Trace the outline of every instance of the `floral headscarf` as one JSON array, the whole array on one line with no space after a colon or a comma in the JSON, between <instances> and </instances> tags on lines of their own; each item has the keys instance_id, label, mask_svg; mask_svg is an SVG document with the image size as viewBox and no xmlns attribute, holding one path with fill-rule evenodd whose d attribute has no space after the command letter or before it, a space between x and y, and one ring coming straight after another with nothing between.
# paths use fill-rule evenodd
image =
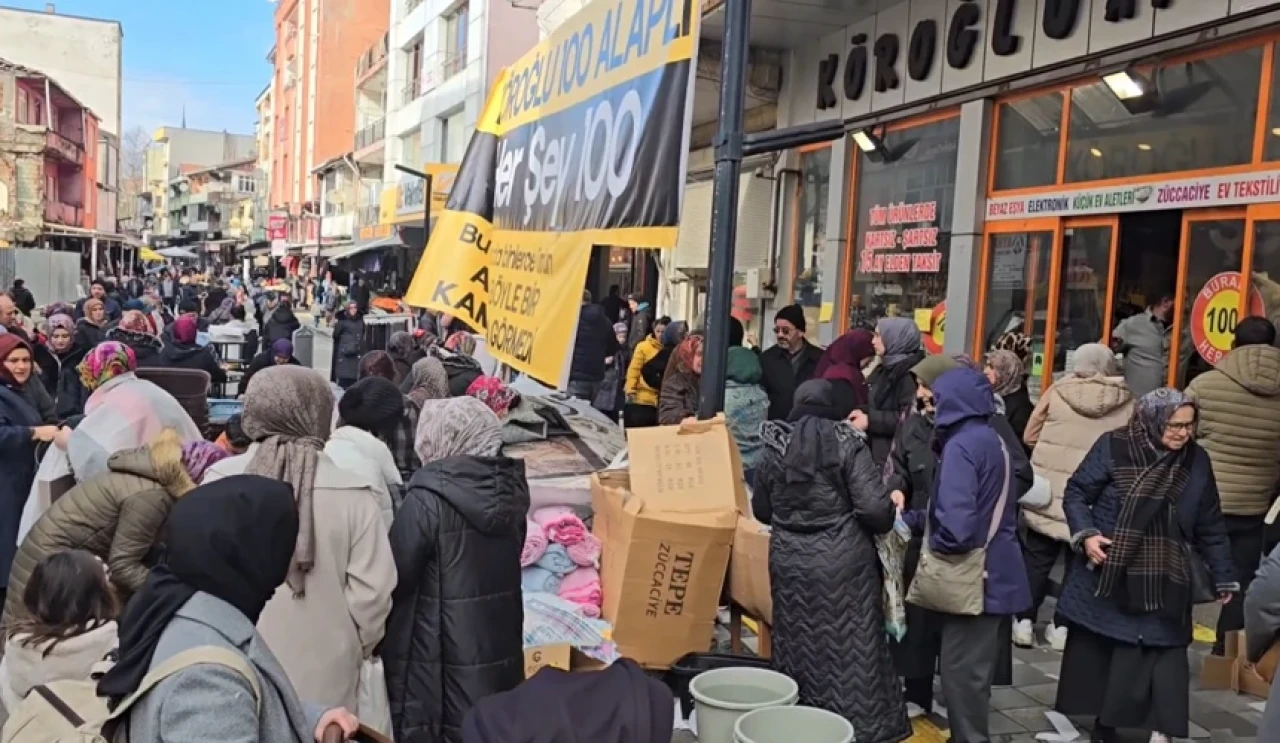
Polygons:
<instances>
[{"instance_id":1,"label":"floral headscarf","mask_svg":"<svg viewBox=\"0 0 1280 743\"><path fill-rule=\"evenodd\" d=\"M118 327L122 330L135 333L146 334L152 334L152 328L146 317L141 310L131 309L124 312L121 317Z\"/></svg>"},{"instance_id":2,"label":"floral headscarf","mask_svg":"<svg viewBox=\"0 0 1280 743\"><path fill-rule=\"evenodd\" d=\"M199 326L197 316L190 314L184 314L176 319L173 324L173 338L175 342L180 344L189 345L196 343Z\"/></svg>"},{"instance_id":3,"label":"floral headscarf","mask_svg":"<svg viewBox=\"0 0 1280 743\"><path fill-rule=\"evenodd\" d=\"M1022 362L1011 350L997 350L987 353L985 360L987 365L993 370L995 377L992 384L993 390L997 395L1004 396L1017 392L1022 387L1024 370Z\"/></svg>"},{"instance_id":4,"label":"floral headscarf","mask_svg":"<svg viewBox=\"0 0 1280 743\"><path fill-rule=\"evenodd\" d=\"M466 388L466 395L474 397L484 403L500 418L505 416L518 395L499 379L493 376L479 376Z\"/></svg>"},{"instance_id":5,"label":"floral headscarf","mask_svg":"<svg viewBox=\"0 0 1280 743\"><path fill-rule=\"evenodd\" d=\"M88 391L92 392L116 377L136 370L136 357L131 347L116 341L105 341L91 349L76 367L82 383Z\"/></svg>"},{"instance_id":6,"label":"floral headscarf","mask_svg":"<svg viewBox=\"0 0 1280 743\"><path fill-rule=\"evenodd\" d=\"M1026 367L1030 359L1032 351L1032 341L1026 334L1016 331L1008 331L999 336L990 350L1004 350L1013 352L1022 364Z\"/></svg>"},{"instance_id":7,"label":"floral headscarf","mask_svg":"<svg viewBox=\"0 0 1280 743\"><path fill-rule=\"evenodd\" d=\"M1164 452L1163 437L1166 425L1175 412L1182 407L1190 406L1198 412L1195 401L1184 393L1176 389L1164 387L1152 391L1138 399L1129 427L1133 439L1145 439L1147 444L1155 451Z\"/></svg>"}]
</instances>

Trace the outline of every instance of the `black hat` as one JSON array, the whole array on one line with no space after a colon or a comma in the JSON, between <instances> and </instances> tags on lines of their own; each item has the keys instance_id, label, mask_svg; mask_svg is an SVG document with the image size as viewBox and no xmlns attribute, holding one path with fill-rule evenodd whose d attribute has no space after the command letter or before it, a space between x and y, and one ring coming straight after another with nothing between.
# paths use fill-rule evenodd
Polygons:
<instances>
[{"instance_id":1,"label":"black hat","mask_svg":"<svg viewBox=\"0 0 1280 743\"><path fill-rule=\"evenodd\" d=\"M775 319L784 320L790 323L802 332L806 330L806 319L802 308L798 304L793 304L782 307L775 313Z\"/></svg>"},{"instance_id":2,"label":"black hat","mask_svg":"<svg viewBox=\"0 0 1280 743\"><path fill-rule=\"evenodd\" d=\"M343 423L370 432L382 431L399 421L402 415L404 403L402 394L394 383L383 377L372 376L361 379L344 392L338 404L338 412Z\"/></svg>"}]
</instances>

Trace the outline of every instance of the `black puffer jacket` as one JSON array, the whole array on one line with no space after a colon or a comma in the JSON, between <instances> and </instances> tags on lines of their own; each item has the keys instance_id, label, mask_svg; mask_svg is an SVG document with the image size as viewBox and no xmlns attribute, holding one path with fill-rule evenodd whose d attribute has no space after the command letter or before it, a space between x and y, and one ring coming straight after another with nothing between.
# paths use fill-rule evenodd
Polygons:
<instances>
[{"instance_id":1,"label":"black puffer jacket","mask_svg":"<svg viewBox=\"0 0 1280 743\"><path fill-rule=\"evenodd\" d=\"M164 344L160 338L156 336L115 327L106 332L105 340L119 342L133 350L138 368L157 367L166 365L161 358L161 353Z\"/></svg>"},{"instance_id":2,"label":"black puffer jacket","mask_svg":"<svg viewBox=\"0 0 1280 743\"><path fill-rule=\"evenodd\" d=\"M773 661L776 669L798 681L801 703L835 712L852 722L860 743L883 743L903 740L912 734L886 634L881 599L882 582L873 535L888 532L893 527L895 510L863 436L844 423L806 417L793 424L769 421L761 427L767 448L755 475L754 511L757 518L773 527L768 558L773 602Z\"/></svg>"},{"instance_id":3,"label":"black puffer jacket","mask_svg":"<svg viewBox=\"0 0 1280 743\"><path fill-rule=\"evenodd\" d=\"M210 376L210 385L222 385L226 380L226 373L217 360L210 348L193 345L180 344L176 342L165 346L161 353L161 359L164 366L175 368L205 370Z\"/></svg>"},{"instance_id":4,"label":"black puffer jacket","mask_svg":"<svg viewBox=\"0 0 1280 743\"><path fill-rule=\"evenodd\" d=\"M261 347L263 351L269 350L274 342L281 339L292 341L293 335L300 327L300 323L293 311L288 305L280 304L270 314L266 315L262 324L261 339Z\"/></svg>"},{"instance_id":5,"label":"black puffer jacket","mask_svg":"<svg viewBox=\"0 0 1280 743\"><path fill-rule=\"evenodd\" d=\"M893 438L905 412L914 405L917 384L910 370L925 357L922 350L892 365L882 365L876 368L867 379L869 398L869 404L867 409L868 425L867 434L875 462L882 466L888 457Z\"/></svg>"},{"instance_id":6,"label":"black puffer jacket","mask_svg":"<svg viewBox=\"0 0 1280 743\"><path fill-rule=\"evenodd\" d=\"M360 359L363 354L364 336L364 321L361 315L352 316L344 312L338 317L333 330L333 357L334 381L343 380L357 380Z\"/></svg>"},{"instance_id":7,"label":"black puffer jacket","mask_svg":"<svg viewBox=\"0 0 1280 743\"><path fill-rule=\"evenodd\" d=\"M598 382L603 381L605 374L605 359L614 356L618 350L617 338L603 308L595 304L585 304L581 306L572 357L569 381Z\"/></svg>"},{"instance_id":8,"label":"black puffer jacket","mask_svg":"<svg viewBox=\"0 0 1280 743\"><path fill-rule=\"evenodd\" d=\"M405 500L393 522L390 538L399 580L380 653L384 663L396 742L402 743L459 743L464 717L477 700L513 688L523 680L523 614L520 563L530 499L523 461L509 458L461 456L428 463L414 475Z\"/></svg>"}]
</instances>

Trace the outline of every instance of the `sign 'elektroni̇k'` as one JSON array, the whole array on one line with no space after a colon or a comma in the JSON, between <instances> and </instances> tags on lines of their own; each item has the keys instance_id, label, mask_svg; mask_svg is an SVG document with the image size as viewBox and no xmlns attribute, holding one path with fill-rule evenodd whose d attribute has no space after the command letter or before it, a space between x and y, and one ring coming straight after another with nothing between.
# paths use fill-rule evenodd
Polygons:
<instances>
[{"instance_id":1,"label":"sign 'elektroni\u0307k'","mask_svg":"<svg viewBox=\"0 0 1280 743\"><path fill-rule=\"evenodd\" d=\"M1250 173L1157 181L1138 185L1106 186L995 198L987 200L986 219L992 221L1046 217L1066 217L1131 212L1246 205L1259 203L1280 202L1280 169Z\"/></svg>"},{"instance_id":2,"label":"sign 'elektroni\u0307k'","mask_svg":"<svg viewBox=\"0 0 1280 743\"><path fill-rule=\"evenodd\" d=\"M484 333L490 353L515 369L554 386L560 382L573 339L589 258L594 244L670 249L676 242L686 164L700 17L693 0L594 0L562 25L555 33L498 76L406 297L409 304L452 314Z\"/></svg>"}]
</instances>

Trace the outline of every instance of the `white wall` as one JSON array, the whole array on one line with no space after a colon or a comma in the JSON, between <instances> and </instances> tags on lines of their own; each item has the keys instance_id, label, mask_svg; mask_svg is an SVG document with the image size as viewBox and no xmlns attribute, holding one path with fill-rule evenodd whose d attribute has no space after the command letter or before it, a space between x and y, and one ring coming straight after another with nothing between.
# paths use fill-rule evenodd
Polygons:
<instances>
[{"instance_id":1,"label":"white wall","mask_svg":"<svg viewBox=\"0 0 1280 743\"><path fill-rule=\"evenodd\" d=\"M122 27L117 21L98 20L0 7L0 57L45 73L100 117L102 130L118 136L122 135L121 104Z\"/></svg>"}]
</instances>

